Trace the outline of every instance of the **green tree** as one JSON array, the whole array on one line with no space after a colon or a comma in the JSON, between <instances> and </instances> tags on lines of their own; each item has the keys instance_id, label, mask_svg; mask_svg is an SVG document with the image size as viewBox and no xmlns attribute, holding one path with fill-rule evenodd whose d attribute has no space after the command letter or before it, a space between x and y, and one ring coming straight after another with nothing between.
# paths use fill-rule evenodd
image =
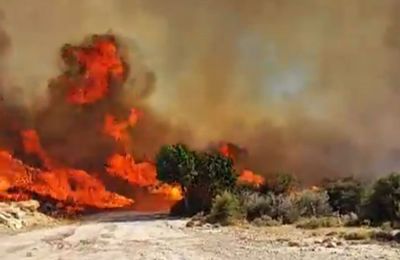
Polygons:
<instances>
[{"instance_id":1,"label":"green tree","mask_svg":"<svg viewBox=\"0 0 400 260\"><path fill-rule=\"evenodd\" d=\"M225 190L230 191L236 186L237 175L234 169L232 160L217 153L200 153L190 150L185 146L181 144L171 145L162 147L157 157L157 169L158 179L167 183L171 183L180 184L184 192L184 209L185 213L192 214L201 211L207 211L210 209L212 200L217 194Z\"/></svg>"},{"instance_id":2,"label":"green tree","mask_svg":"<svg viewBox=\"0 0 400 260\"><path fill-rule=\"evenodd\" d=\"M333 210L337 211L341 214L347 214L352 212L354 213L358 213L360 208L365 189L363 185L357 180L352 177L347 177L336 180L327 180L324 185L324 187L328 195L329 199L329 203Z\"/></svg>"},{"instance_id":3,"label":"green tree","mask_svg":"<svg viewBox=\"0 0 400 260\"><path fill-rule=\"evenodd\" d=\"M400 173L391 173L388 177L384 177L377 180L373 186L373 189L368 201L366 208L366 217L367 217L376 223L387 221L396 222L400 221Z\"/></svg>"},{"instance_id":4,"label":"green tree","mask_svg":"<svg viewBox=\"0 0 400 260\"><path fill-rule=\"evenodd\" d=\"M197 185L203 186L204 184L207 188L209 192L213 198L215 196L223 191L232 191L236 184L237 178L237 174L233 166L233 161L229 158L218 153L201 153L199 163L197 168L199 172L199 177Z\"/></svg>"},{"instance_id":5,"label":"green tree","mask_svg":"<svg viewBox=\"0 0 400 260\"><path fill-rule=\"evenodd\" d=\"M189 186L193 184L198 177L198 173L196 167L198 163L198 155L194 152L188 149L185 145L181 144L175 145L168 145L161 147L161 148L156 158L156 163L157 173L158 179L164 182L169 183L180 184L183 190L186 190Z\"/></svg>"}]
</instances>

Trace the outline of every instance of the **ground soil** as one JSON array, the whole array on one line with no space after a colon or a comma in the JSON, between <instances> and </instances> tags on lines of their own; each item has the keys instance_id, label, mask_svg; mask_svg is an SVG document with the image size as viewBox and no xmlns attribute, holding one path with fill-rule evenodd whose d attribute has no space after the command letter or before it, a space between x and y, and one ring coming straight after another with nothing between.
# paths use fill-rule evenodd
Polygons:
<instances>
[{"instance_id":1,"label":"ground soil","mask_svg":"<svg viewBox=\"0 0 400 260\"><path fill-rule=\"evenodd\" d=\"M143 215L131 212L129 213L111 213L92 216L76 223L65 224L55 227L42 228L10 234L0 234L0 259L4 260L29 259L54 259L59 260L66 259L93 259L97 260L106 259L120 260L125 259L249 259L325 259L400 259L400 247L394 243L381 243L369 241L344 241L333 234L343 232L339 229L323 229L316 231L305 231L291 226L271 227L267 228L247 226L231 227L215 227L208 225L200 227L186 227L187 220L179 219L169 219L161 215Z\"/></svg>"}]
</instances>

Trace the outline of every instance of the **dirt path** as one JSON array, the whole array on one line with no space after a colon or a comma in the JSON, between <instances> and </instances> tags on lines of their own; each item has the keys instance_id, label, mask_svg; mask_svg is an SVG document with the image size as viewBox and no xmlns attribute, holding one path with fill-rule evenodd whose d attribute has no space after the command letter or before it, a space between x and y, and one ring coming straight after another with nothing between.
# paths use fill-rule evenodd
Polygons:
<instances>
[{"instance_id":1,"label":"dirt path","mask_svg":"<svg viewBox=\"0 0 400 260\"><path fill-rule=\"evenodd\" d=\"M400 259L400 248L387 244L354 244L346 243L329 247L317 243L322 237L290 227L270 228L214 228L210 227L194 228L185 228L186 220L168 220L151 216L139 215L131 213L116 214L95 216L79 224L74 224L48 229L41 229L18 234L0 236L0 259L4 260L29 259L69 259L93 259L97 260L106 259L120 260L127 259L271 259Z\"/></svg>"}]
</instances>

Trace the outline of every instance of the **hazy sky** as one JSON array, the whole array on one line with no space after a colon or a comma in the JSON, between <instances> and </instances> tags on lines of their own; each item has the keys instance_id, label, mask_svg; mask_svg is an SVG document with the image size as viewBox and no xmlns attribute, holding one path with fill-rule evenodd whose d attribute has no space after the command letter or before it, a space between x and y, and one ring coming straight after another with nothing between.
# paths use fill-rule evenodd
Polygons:
<instances>
[{"instance_id":1,"label":"hazy sky","mask_svg":"<svg viewBox=\"0 0 400 260\"><path fill-rule=\"evenodd\" d=\"M11 40L11 49L7 58L5 75L9 92L18 94L15 101L29 106L45 100L48 79L58 75L61 67L58 52L63 43L77 43L91 33L103 33L111 30L120 37L132 67L130 79L127 85L126 103L135 100L138 90L146 84L146 73L152 71L156 78L155 92L142 101L169 123L177 124L190 130L194 136L192 145L201 147L218 140L230 140L248 148L255 159L249 163L258 170L265 172L283 168L306 175L311 173L324 175L353 173L368 174L400 168L400 137L398 133L400 122L398 81L400 36L399 5L397 0L338 0L332 1L310 0L299 1L287 0L173 0L169 1L153 0L56 0L0 0L1 23Z\"/></svg>"}]
</instances>

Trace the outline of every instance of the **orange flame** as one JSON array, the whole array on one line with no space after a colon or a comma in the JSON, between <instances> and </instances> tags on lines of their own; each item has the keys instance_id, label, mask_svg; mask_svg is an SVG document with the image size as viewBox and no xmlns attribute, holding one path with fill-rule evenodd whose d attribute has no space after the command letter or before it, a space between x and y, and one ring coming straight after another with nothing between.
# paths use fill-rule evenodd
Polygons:
<instances>
[{"instance_id":1,"label":"orange flame","mask_svg":"<svg viewBox=\"0 0 400 260\"><path fill-rule=\"evenodd\" d=\"M257 186L259 186L265 183L265 178L261 176L256 174L253 172L249 170L244 170L241 174L238 179L238 182L242 184L247 184Z\"/></svg>"},{"instance_id":2,"label":"orange flame","mask_svg":"<svg viewBox=\"0 0 400 260\"><path fill-rule=\"evenodd\" d=\"M163 184L158 181L155 164L148 162L135 162L133 155L128 153L131 143L129 129L135 126L141 115L137 109L131 109L129 116L124 120L117 118L113 113L103 112L104 119L102 129L96 129L111 137L118 144L122 144L126 150L122 154L116 153L110 156L102 173L127 182L136 196L129 198L108 190L98 174L79 169L75 169L62 164L52 158L40 141L40 137L37 131L33 129L28 129L21 131L22 143L25 153L36 157L41 160L43 166L41 169L30 167L14 157L10 151L0 150L0 200L17 200L30 198L33 194L52 199L68 207L68 211L74 212L90 208L104 209L121 208L131 208L147 210L169 209L175 201L182 199L182 192L179 186ZM68 69L59 79L67 85L66 100L70 105L94 104L111 96L111 88L122 84L126 77L127 69L119 53L118 47L114 38L108 35L94 38L91 44L82 46L68 46L64 48L63 57Z\"/></svg>"},{"instance_id":3,"label":"orange flame","mask_svg":"<svg viewBox=\"0 0 400 260\"><path fill-rule=\"evenodd\" d=\"M117 81L121 82L125 76L125 68L122 59L119 55L115 40L109 36L96 39L89 47L67 47L64 54L64 59L75 61L80 68L84 70L83 75L73 80L73 84L66 99L73 104L85 104L97 102L103 98L108 94L111 82L112 81Z\"/></svg>"},{"instance_id":4,"label":"orange flame","mask_svg":"<svg viewBox=\"0 0 400 260\"><path fill-rule=\"evenodd\" d=\"M156 169L154 165L150 163L146 162L136 164L132 156L128 155L122 156L124 155L114 154L108 161L107 172L111 175L119 177L129 182L130 184L140 186L148 186L155 185L157 182L156 175L157 177Z\"/></svg>"}]
</instances>

